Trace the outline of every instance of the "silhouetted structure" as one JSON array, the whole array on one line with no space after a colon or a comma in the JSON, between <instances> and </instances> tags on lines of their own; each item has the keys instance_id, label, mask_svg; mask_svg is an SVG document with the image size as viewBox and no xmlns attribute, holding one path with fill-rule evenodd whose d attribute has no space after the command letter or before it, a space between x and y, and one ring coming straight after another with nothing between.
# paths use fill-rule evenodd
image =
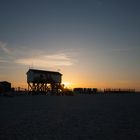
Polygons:
<instances>
[{"instance_id":1,"label":"silhouetted structure","mask_svg":"<svg viewBox=\"0 0 140 140\"><path fill-rule=\"evenodd\" d=\"M79 94L94 94L98 92L97 88L74 88L73 92L74 90L74 93Z\"/></svg>"},{"instance_id":2,"label":"silhouetted structure","mask_svg":"<svg viewBox=\"0 0 140 140\"><path fill-rule=\"evenodd\" d=\"M62 90L61 81L62 74L58 72L50 71L39 70L33 69L29 69L27 73L27 79L28 87L28 91L30 91L34 93L47 93L49 92L53 94L54 93L58 93L60 89L61 90Z\"/></svg>"},{"instance_id":3,"label":"silhouetted structure","mask_svg":"<svg viewBox=\"0 0 140 140\"><path fill-rule=\"evenodd\" d=\"M125 89L117 88L119 89L115 88L113 89L109 88L105 88L107 89L104 89L104 93L135 93L135 89Z\"/></svg>"},{"instance_id":4,"label":"silhouetted structure","mask_svg":"<svg viewBox=\"0 0 140 140\"><path fill-rule=\"evenodd\" d=\"M123 94L128 93L136 93L135 89L126 89L116 88L110 89L112 88L107 88L102 91L96 88L74 88L74 90L73 90L75 94L97 94L95 93L101 94L108 93L106 94L115 93L120 94L125 93Z\"/></svg>"},{"instance_id":5,"label":"silhouetted structure","mask_svg":"<svg viewBox=\"0 0 140 140\"><path fill-rule=\"evenodd\" d=\"M6 81L1 81L0 84L0 93L3 93L11 91L11 83L10 83Z\"/></svg>"}]
</instances>

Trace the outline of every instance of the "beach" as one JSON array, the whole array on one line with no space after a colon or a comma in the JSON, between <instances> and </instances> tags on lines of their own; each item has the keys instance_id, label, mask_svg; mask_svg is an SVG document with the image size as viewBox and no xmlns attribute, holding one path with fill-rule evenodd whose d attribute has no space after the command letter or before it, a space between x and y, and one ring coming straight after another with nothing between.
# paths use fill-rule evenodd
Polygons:
<instances>
[{"instance_id":1,"label":"beach","mask_svg":"<svg viewBox=\"0 0 140 140\"><path fill-rule=\"evenodd\" d=\"M57 96L35 95L23 95L19 96L9 97L0 96L0 140L47 140L92 140L122 140L126 139L129 140L133 140L140 139L140 94L104 94L86 95L64 96Z\"/></svg>"}]
</instances>

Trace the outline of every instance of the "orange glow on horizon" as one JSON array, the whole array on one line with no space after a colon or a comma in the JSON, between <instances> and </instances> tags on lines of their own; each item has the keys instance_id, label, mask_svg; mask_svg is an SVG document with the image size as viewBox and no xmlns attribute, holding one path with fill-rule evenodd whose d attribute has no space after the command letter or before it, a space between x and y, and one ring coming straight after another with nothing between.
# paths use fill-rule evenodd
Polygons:
<instances>
[{"instance_id":1,"label":"orange glow on horizon","mask_svg":"<svg viewBox=\"0 0 140 140\"><path fill-rule=\"evenodd\" d=\"M64 86L64 88L72 88L72 83L68 82L64 82L66 81L62 82L62 83Z\"/></svg>"},{"instance_id":2,"label":"orange glow on horizon","mask_svg":"<svg viewBox=\"0 0 140 140\"><path fill-rule=\"evenodd\" d=\"M131 88L129 89L135 89L136 91L140 91L139 81L135 82L136 81L128 81L128 82L112 80L111 81L107 80L98 80L97 78L95 79L94 77L90 79L79 75L81 75L81 74L74 76L73 77L72 73L67 73L65 74L64 72L64 77L62 77L62 84L64 84L64 88L74 89L75 88L95 88L103 90L104 89L109 88L113 88L111 89L116 88L127 89ZM12 85L12 87L16 88L20 87L21 88L28 89L28 85L26 81L26 75L21 76L20 73L18 77L17 75L17 78L12 78L14 77L6 78L8 79L5 81L9 81ZM3 78L2 80L4 80ZM93 79L95 80L92 80Z\"/></svg>"},{"instance_id":3,"label":"orange glow on horizon","mask_svg":"<svg viewBox=\"0 0 140 140\"><path fill-rule=\"evenodd\" d=\"M82 82L82 81L78 83L77 81L77 83L70 81L72 82L65 81L61 83L64 84L64 88L74 89L75 88L95 88L103 90L104 89L109 88L113 88L111 89L116 88L127 89L131 88L129 89L135 89L136 91L140 91L139 85L135 85L135 86L133 85L129 86L131 85L127 86L123 85L123 86L120 85L116 86L116 85L112 83L113 84L109 83L95 83L91 84L93 83L88 83ZM28 89L28 84L25 82L21 82L17 84L16 82L10 82L12 83L12 87L16 88L20 87L21 88ZM137 88L134 88L135 87Z\"/></svg>"}]
</instances>

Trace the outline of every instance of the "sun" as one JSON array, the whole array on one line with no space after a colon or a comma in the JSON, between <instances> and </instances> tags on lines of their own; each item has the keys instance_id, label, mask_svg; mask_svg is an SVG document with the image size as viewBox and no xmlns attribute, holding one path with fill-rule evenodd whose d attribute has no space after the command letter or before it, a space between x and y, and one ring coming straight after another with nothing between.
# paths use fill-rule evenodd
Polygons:
<instances>
[{"instance_id":1,"label":"sun","mask_svg":"<svg viewBox=\"0 0 140 140\"><path fill-rule=\"evenodd\" d=\"M71 83L69 82L62 82L62 83L64 86L64 88L70 88Z\"/></svg>"}]
</instances>

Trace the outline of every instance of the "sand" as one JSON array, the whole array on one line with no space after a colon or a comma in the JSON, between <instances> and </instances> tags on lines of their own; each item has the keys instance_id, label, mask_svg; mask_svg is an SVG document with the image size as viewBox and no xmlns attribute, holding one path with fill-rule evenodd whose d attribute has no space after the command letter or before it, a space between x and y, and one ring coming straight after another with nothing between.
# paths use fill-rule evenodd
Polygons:
<instances>
[{"instance_id":1,"label":"sand","mask_svg":"<svg viewBox=\"0 0 140 140\"><path fill-rule=\"evenodd\" d=\"M0 140L47 140L125 140L133 140L140 139L140 94L108 95L103 95L89 95L67 96L49 96L41 95L27 96L4 97L0 96Z\"/></svg>"}]
</instances>

